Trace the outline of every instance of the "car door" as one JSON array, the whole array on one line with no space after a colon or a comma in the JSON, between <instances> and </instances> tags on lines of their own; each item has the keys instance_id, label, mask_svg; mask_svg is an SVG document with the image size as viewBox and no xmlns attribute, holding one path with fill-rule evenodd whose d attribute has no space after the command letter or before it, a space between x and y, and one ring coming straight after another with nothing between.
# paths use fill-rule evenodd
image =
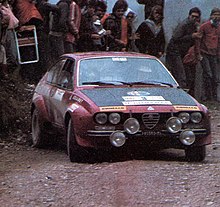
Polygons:
<instances>
[{"instance_id":1,"label":"car door","mask_svg":"<svg viewBox=\"0 0 220 207\"><path fill-rule=\"evenodd\" d=\"M51 96L54 92L55 91L55 87L56 79L58 78L60 71L61 67L62 69L66 61L67 60L63 59L61 60L60 60L52 66L48 72L48 73L45 86L44 88L46 88L45 91L46 91L45 94L44 99L46 103L47 109L49 116L50 121L53 122L54 122L53 111L53 105L51 103Z\"/></svg>"},{"instance_id":2,"label":"car door","mask_svg":"<svg viewBox=\"0 0 220 207\"><path fill-rule=\"evenodd\" d=\"M51 116L52 114L54 124L58 125L62 127L64 123L64 119L65 113L67 109L70 98L72 94L73 88L73 77L74 65L75 61L72 59L66 59L64 64L54 78L53 83L53 88L51 89L50 98L51 112Z\"/></svg>"}]
</instances>

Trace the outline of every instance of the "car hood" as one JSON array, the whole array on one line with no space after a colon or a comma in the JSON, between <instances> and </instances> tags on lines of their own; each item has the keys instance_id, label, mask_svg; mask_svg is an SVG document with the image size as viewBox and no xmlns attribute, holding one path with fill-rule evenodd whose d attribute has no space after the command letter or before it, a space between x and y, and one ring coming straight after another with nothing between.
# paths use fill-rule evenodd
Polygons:
<instances>
[{"instance_id":1,"label":"car hood","mask_svg":"<svg viewBox=\"0 0 220 207\"><path fill-rule=\"evenodd\" d=\"M133 105L179 105L196 106L197 104L193 98L188 94L184 90L176 88L165 88L167 87L161 88L162 87L154 88L145 88L134 87L130 88L101 88L85 89L81 92L86 95L90 99L99 107L104 106L110 106Z\"/></svg>"}]
</instances>

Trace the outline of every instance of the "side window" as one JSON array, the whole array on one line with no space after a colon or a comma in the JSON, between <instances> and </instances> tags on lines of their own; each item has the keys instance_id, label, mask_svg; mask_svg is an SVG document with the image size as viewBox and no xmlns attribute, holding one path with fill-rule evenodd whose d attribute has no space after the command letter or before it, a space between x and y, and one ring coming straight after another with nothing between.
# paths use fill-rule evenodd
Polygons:
<instances>
[{"instance_id":1,"label":"side window","mask_svg":"<svg viewBox=\"0 0 220 207\"><path fill-rule=\"evenodd\" d=\"M73 60L67 60L65 63L64 67L62 69L59 74L59 76L57 80L56 84L60 87L68 89L72 89L73 87L73 77L74 65L75 61Z\"/></svg>"},{"instance_id":2,"label":"side window","mask_svg":"<svg viewBox=\"0 0 220 207\"><path fill-rule=\"evenodd\" d=\"M59 76L60 71L63 67L66 61L67 60L62 59L64 60L61 60L58 62L53 66L52 67L49 71L48 73L47 82L53 84L55 84L56 83Z\"/></svg>"}]
</instances>

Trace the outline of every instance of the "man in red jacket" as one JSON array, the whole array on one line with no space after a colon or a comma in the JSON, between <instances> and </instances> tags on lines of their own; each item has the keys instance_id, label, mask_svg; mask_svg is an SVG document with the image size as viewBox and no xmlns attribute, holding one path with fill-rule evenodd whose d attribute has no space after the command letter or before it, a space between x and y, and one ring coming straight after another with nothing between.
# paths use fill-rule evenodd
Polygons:
<instances>
[{"instance_id":1,"label":"man in red jacket","mask_svg":"<svg viewBox=\"0 0 220 207\"><path fill-rule=\"evenodd\" d=\"M200 51L202 59L201 64L203 69L203 73L204 87L203 86L204 94L202 98L202 99L207 100L216 100L217 96L218 73L220 73L220 69L216 66L220 60L220 9L218 8L214 8L211 12L209 21L206 22L201 25L199 32L201 33L202 37L200 43Z\"/></svg>"}]
</instances>

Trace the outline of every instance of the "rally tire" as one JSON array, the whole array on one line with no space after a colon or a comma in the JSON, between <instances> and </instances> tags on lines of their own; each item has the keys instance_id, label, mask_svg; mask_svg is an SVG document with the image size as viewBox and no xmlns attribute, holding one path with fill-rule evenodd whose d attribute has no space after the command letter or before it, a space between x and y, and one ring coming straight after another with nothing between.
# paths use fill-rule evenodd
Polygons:
<instances>
[{"instance_id":1,"label":"rally tire","mask_svg":"<svg viewBox=\"0 0 220 207\"><path fill-rule=\"evenodd\" d=\"M37 109L34 109L32 116L31 122L32 136L32 146L34 147L41 148L46 146L46 135L45 130L43 126L43 122L42 124L40 121L39 113Z\"/></svg>"},{"instance_id":2,"label":"rally tire","mask_svg":"<svg viewBox=\"0 0 220 207\"><path fill-rule=\"evenodd\" d=\"M187 161L192 162L200 162L204 160L206 156L206 147L204 146L198 146L194 147L190 147L186 149L185 150L185 156Z\"/></svg>"},{"instance_id":3,"label":"rally tire","mask_svg":"<svg viewBox=\"0 0 220 207\"><path fill-rule=\"evenodd\" d=\"M88 163L94 163L95 161L94 151L92 149L88 148L82 147L77 143L75 135L73 123L71 119L70 119L68 123L67 130L67 153L69 158L71 162Z\"/></svg>"}]
</instances>

